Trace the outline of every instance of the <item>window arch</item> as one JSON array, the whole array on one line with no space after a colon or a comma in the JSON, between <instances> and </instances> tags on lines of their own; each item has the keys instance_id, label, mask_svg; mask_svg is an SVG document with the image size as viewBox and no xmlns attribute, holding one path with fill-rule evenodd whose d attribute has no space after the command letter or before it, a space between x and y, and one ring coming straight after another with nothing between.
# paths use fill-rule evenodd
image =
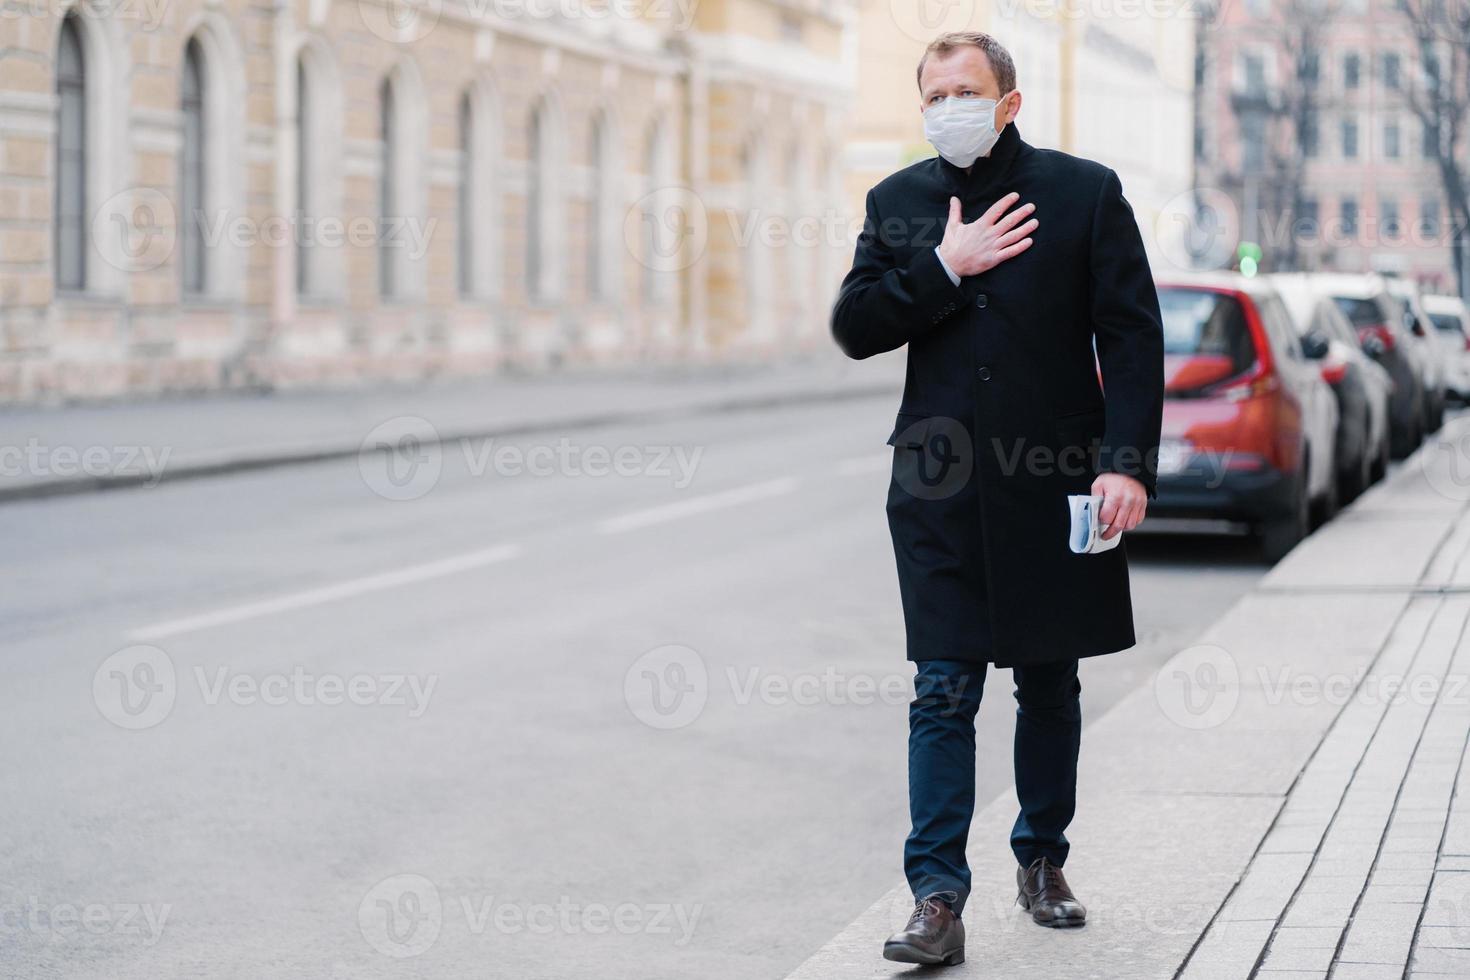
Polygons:
<instances>
[{"instance_id":1,"label":"window arch","mask_svg":"<svg viewBox=\"0 0 1470 980\"><path fill-rule=\"evenodd\" d=\"M219 299L238 299L243 292L246 249L227 234L208 241L209 229L242 214L244 209L245 140L245 110L243 57L228 18L212 10L185 27L179 74L179 149L176 161L177 193L174 205L177 232L175 244L181 293L186 296L206 295Z\"/></svg>"},{"instance_id":2,"label":"window arch","mask_svg":"<svg viewBox=\"0 0 1470 980\"><path fill-rule=\"evenodd\" d=\"M54 24L50 167L52 207L50 259L53 288L60 294L79 292L113 297L123 286L128 275L160 254L148 246L149 235L139 234L131 216L134 206L153 207L146 190L130 187L132 155L121 151L128 143L130 109L128 105L129 45L117 18L86 16L71 6Z\"/></svg>"},{"instance_id":3,"label":"window arch","mask_svg":"<svg viewBox=\"0 0 1470 980\"><path fill-rule=\"evenodd\" d=\"M56 63L55 176L54 199L54 272L56 288L66 290L83 290L87 285L87 230L89 125L87 101L87 67L78 15L73 13L64 17L59 34Z\"/></svg>"},{"instance_id":4,"label":"window arch","mask_svg":"<svg viewBox=\"0 0 1470 980\"><path fill-rule=\"evenodd\" d=\"M179 233L178 242L183 292L196 295L206 292L208 280L204 254L203 221L205 217L204 189L206 182L205 140L206 136L205 87L206 83L199 42L192 37L185 46L181 77L180 99L182 122L181 145L179 160Z\"/></svg>"},{"instance_id":5,"label":"window arch","mask_svg":"<svg viewBox=\"0 0 1470 980\"><path fill-rule=\"evenodd\" d=\"M379 170L377 213L378 293L383 299L416 300L423 297L428 226L425 221L425 183L424 152L427 141L425 97L416 68L405 59L385 75L378 86Z\"/></svg>"},{"instance_id":6,"label":"window arch","mask_svg":"<svg viewBox=\"0 0 1470 980\"><path fill-rule=\"evenodd\" d=\"M470 85L462 92L459 109L459 155L457 232L459 289L461 298L483 300L498 297L500 290L501 227L500 124L496 96L489 80L482 80Z\"/></svg>"},{"instance_id":7,"label":"window arch","mask_svg":"<svg viewBox=\"0 0 1470 980\"><path fill-rule=\"evenodd\" d=\"M341 97L337 71L326 44L314 37L307 37L299 47L295 68L295 104L293 205L289 210L295 223L295 275L297 296L313 300L336 300L342 289L343 248L326 247L320 240L322 220L341 213Z\"/></svg>"}]
</instances>

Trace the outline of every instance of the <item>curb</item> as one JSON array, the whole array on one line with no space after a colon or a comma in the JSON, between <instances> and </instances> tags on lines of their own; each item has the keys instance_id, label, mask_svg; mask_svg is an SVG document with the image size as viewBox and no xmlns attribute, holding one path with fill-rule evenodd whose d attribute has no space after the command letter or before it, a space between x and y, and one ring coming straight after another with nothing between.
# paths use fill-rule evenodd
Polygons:
<instances>
[{"instance_id":1,"label":"curb","mask_svg":"<svg viewBox=\"0 0 1470 980\"><path fill-rule=\"evenodd\" d=\"M361 442L321 442L315 444L248 449L236 452L198 453L156 474L144 472L70 476L33 481L13 486L0 486L0 504L139 487L151 488L161 484L356 457L364 451ZM743 411L762 411L797 405L832 403L901 394L902 382L865 384L840 390L738 396L671 408L637 409L450 430L428 444L441 446L465 440L510 437L567 429L596 429L614 425L658 422Z\"/></svg>"}]
</instances>

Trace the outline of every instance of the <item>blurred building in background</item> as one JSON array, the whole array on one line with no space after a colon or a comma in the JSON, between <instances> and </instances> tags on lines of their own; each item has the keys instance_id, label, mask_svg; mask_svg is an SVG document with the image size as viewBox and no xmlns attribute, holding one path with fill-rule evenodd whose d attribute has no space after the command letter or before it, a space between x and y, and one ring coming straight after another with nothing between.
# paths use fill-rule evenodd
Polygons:
<instances>
[{"instance_id":1,"label":"blurred building in background","mask_svg":"<svg viewBox=\"0 0 1470 980\"><path fill-rule=\"evenodd\" d=\"M1444 183L1444 165L1466 160L1466 93L1442 115L1431 107L1438 89L1464 88L1465 28L1440 17L1465 18L1464 4L1435 5L1418 0L1245 0L1222 4L1200 23L1199 108L1196 137L1197 179L1207 208L1227 204L1235 212L1210 224L1261 246L1264 270L1378 271L1413 278L1437 292L1458 291L1453 228L1464 226Z\"/></svg>"},{"instance_id":2,"label":"blurred building in background","mask_svg":"<svg viewBox=\"0 0 1470 980\"><path fill-rule=\"evenodd\" d=\"M839 160L853 94L849 0L310 0L53 0L11 7L0 20L0 401L480 374L504 367L756 355L826 343L826 306L850 253Z\"/></svg>"},{"instance_id":3,"label":"blurred building in background","mask_svg":"<svg viewBox=\"0 0 1470 980\"><path fill-rule=\"evenodd\" d=\"M1026 142L1097 160L1116 170L1152 253L1156 218L1168 202L1191 189L1195 23L1192 0L1165 0L1134 4L1097 0L1003 0L993 3L959 0L947 3L864 0L860 6L858 100L848 145L848 189L850 205L860 211L865 191L891 172L934 153L924 138L915 70L927 42L944 30L984 30L995 36L1012 54L1023 101L1016 125Z\"/></svg>"}]
</instances>

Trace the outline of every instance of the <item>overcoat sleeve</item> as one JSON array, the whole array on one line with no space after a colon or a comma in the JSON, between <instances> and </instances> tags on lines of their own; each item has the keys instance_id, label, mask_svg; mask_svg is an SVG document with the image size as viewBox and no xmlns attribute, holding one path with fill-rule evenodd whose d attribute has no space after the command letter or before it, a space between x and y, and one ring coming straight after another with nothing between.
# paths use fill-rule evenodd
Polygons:
<instances>
[{"instance_id":1,"label":"overcoat sleeve","mask_svg":"<svg viewBox=\"0 0 1470 980\"><path fill-rule=\"evenodd\" d=\"M1099 470L1132 476L1142 481L1150 498L1156 496L1157 465L1163 410L1163 336L1157 294L1136 220L1125 198L1116 172L1107 171L1095 209L1090 247L1091 283L1091 316L1104 393L1105 429L1098 461Z\"/></svg>"},{"instance_id":2,"label":"overcoat sleeve","mask_svg":"<svg viewBox=\"0 0 1470 980\"><path fill-rule=\"evenodd\" d=\"M878 213L872 190L867 194L865 223L857 243L852 269L844 280L832 312L832 331L837 344L849 357L860 359L897 349L949 317L964 305L964 293L950 280L933 248L920 248L900 267L883 238L883 219ZM908 222L908 234L918 222Z\"/></svg>"}]
</instances>

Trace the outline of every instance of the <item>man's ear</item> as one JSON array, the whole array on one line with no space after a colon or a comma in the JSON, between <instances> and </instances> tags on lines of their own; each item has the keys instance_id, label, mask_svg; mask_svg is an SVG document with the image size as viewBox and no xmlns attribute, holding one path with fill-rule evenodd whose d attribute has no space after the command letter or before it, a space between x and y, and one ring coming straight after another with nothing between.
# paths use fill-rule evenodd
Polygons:
<instances>
[{"instance_id":1,"label":"man's ear","mask_svg":"<svg viewBox=\"0 0 1470 980\"><path fill-rule=\"evenodd\" d=\"M998 121L1007 124L1013 122L1018 115L1022 104L1022 96L1019 90L1014 90L1007 102L1007 108Z\"/></svg>"}]
</instances>

